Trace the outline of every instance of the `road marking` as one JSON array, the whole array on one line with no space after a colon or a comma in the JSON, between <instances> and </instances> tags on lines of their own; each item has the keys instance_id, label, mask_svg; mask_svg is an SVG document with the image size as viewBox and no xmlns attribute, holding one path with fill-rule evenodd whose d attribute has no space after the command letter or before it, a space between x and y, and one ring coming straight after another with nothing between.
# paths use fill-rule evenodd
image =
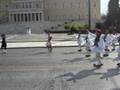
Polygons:
<instances>
[{"instance_id":1,"label":"road marking","mask_svg":"<svg viewBox=\"0 0 120 90\"><path fill-rule=\"evenodd\" d=\"M41 66L35 65L37 66L33 65L35 66L29 65L15 65L17 66L13 65L10 65L6 66L8 65L2 66L0 66L0 71L46 71L56 69L69 69L82 68L83 66L79 64L63 64L65 65L61 65L47 66L43 66L39 65ZM85 65L84 64L84 66L85 66ZM87 66L87 65L86 64L86 66Z\"/></svg>"}]
</instances>

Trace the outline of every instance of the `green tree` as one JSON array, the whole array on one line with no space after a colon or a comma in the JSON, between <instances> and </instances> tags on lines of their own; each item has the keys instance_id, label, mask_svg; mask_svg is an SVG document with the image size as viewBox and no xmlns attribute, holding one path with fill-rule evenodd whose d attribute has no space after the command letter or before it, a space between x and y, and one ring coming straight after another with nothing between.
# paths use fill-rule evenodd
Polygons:
<instances>
[{"instance_id":1,"label":"green tree","mask_svg":"<svg viewBox=\"0 0 120 90\"><path fill-rule=\"evenodd\" d=\"M110 28L116 28L117 29L120 23L120 11L119 4L119 0L110 0L109 3L108 8L108 12L105 23L106 27L108 28L112 27Z\"/></svg>"}]
</instances>

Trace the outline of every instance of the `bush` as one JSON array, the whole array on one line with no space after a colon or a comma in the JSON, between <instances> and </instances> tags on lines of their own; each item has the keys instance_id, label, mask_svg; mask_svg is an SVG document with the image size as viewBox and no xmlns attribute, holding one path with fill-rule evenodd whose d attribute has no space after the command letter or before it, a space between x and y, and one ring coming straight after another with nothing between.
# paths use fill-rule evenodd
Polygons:
<instances>
[{"instance_id":1,"label":"bush","mask_svg":"<svg viewBox=\"0 0 120 90\"><path fill-rule=\"evenodd\" d=\"M70 30L72 34L73 33L75 32L76 33L80 32L84 32L84 34L89 27L88 24L75 22L73 22L69 24L65 24L64 28L67 30Z\"/></svg>"},{"instance_id":2,"label":"bush","mask_svg":"<svg viewBox=\"0 0 120 90\"><path fill-rule=\"evenodd\" d=\"M85 24L84 27L84 29L89 29L89 25L87 24Z\"/></svg>"},{"instance_id":3,"label":"bush","mask_svg":"<svg viewBox=\"0 0 120 90\"><path fill-rule=\"evenodd\" d=\"M65 24L64 27L66 30L70 30L71 29L71 25L69 24Z\"/></svg>"}]
</instances>

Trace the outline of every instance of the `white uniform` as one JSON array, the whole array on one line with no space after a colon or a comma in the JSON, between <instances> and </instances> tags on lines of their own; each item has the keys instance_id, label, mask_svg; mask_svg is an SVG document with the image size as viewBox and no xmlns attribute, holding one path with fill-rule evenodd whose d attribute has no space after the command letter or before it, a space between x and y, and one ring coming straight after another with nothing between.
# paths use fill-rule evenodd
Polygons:
<instances>
[{"instance_id":1,"label":"white uniform","mask_svg":"<svg viewBox=\"0 0 120 90\"><path fill-rule=\"evenodd\" d=\"M115 35L113 34L111 34L112 40L112 44L114 44L118 42L116 33Z\"/></svg>"},{"instance_id":2,"label":"white uniform","mask_svg":"<svg viewBox=\"0 0 120 90\"><path fill-rule=\"evenodd\" d=\"M77 40L77 42L79 46L83 46L85 43L85 41L83 37L81 35Z\"/></svg>"},{"instance_id":3,"label":"white uniform","mask_svg":"<svg viewBox=\"0 0 120 90\"><path fill-rule=\"evenodd\" d=\"M96 46L92 47L92 52L97 53L101 53L105 52L105 43L103 37L104 39L104 35L102 35L101 34L100 39L98 43L98 46Z\"/></svg>"},{"instance_id":4,"label":"white uniform","mask_svg":"<svg viewBox=\"0 0 120 90\"><path fill-rule=\"evenodd\" d=\"M95 39L96 35L90 32L88 32L88 40L87 38L85 46L88 47L92 47L94 44Z\"/></svg>"},{"instance_id":5,"label":"white uniform","mask_svg":"<svg viewBox=\"0 0 120 90\"><path fill-rule=\"evenodd\" d=\"M88 32L88 41L90 44L90 46L93 46L94 44L94 40L95 42L96 35L90 32Z\"/></svg>"},{"instance_id":6,"label":"white uniform","mask_svg":"<svg viewBox=\"0 0 120 90\"><path fill-rule=\"evenodd\" d=\"M112 41L113 39L111 35L109 34L108 34L105 40L105 46L108 47L112 45Z\"/></svg>"},{"instance_id":7,"label":"white uniform","mask_svg":"<svg viewBox=\"0 0 120 90\"><path fill-rule=\"evenodd\" d=\"M118 42L119 44L119 46L116 50L118 54L118 55L115 60L119 61L120 64L120 42ZM118 37L117 36L117 38L118 38Z\"/></svg>"}]
</instances>

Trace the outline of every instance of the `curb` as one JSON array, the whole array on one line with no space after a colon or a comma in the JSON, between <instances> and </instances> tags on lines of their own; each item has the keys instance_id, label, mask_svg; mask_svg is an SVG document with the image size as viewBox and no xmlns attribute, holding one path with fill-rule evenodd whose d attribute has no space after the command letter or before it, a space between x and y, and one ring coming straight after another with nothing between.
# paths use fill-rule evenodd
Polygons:
<instances>
[{"instance_id":1,"label":"curb","mask_svg":"<svg viewBox=\"0 0 120 90\"><path fill-rule=\"evenodd\" d=\"M23 49L36 48L48 48L44 46L39 46L41 47L9 47L6 49ZM58 48L71 47L79 47L75 45L73 46L53 46L53 48Z\"/></svg>"}]
</instances>

